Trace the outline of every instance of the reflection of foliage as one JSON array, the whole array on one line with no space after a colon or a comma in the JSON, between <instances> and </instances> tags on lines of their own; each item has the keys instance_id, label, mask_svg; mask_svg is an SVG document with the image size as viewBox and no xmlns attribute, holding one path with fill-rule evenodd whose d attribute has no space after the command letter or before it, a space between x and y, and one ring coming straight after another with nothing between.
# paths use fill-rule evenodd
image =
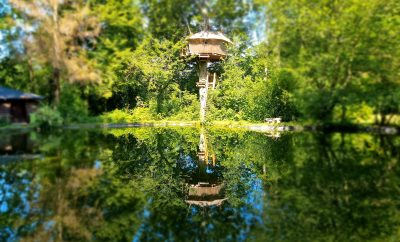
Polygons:
<instances>
[{"instance_id":1,"label":"reflection of foliage","mask_svg":"<svg viewBox=\"0 0 400 242\"><path fill-rule=\"evenodd\" d=\"M161 240L242 241L251 238L267 241L320 240L385 240L396 237L400 222L397 210L399 142L398 137L382 137L363 134L342 135L338 134L284 134L277 140L261 134L246 132L235 133L213 130L208 131L209 146L217 158L217 165L213 167L202 166L197 162L198 140L198 131L194 129L137 128L96 131L67 131L45 135L33 135L45 159L0 164L0 239L7 238L42 241L55 240L85 241L89 240L110 241L123 241L135 239L147 241ZM220 206L202 208L186 204L187 192L187 182L198 181L202 179L216 179L223 182L227 200Z\"/></svg>"},{"instance_id":2,"label":"reflection of foliage","mask_svg":"<svg viewBox=\"0 0 400 242\"><path fill-rule=\"evenodd\" d=\"M268 219L268 239L274 241L279 238L289 241L296 240L300 235L305 240L340 240L368 240L372 239L383 240L392 234L400 223L397 210L398 202L393 200L393 195L397 194L398 172L395 165L399 155L395 149L387 150L388 145L393 146L393 140L389 137L373 137L369 135L342 135L308 136L304 135L300 140L295 155L296 159L285 174L279 179L272 183L270 204L267 209ZM267 233L264 229L262 233Z\"/></svg>"}]
</instances>

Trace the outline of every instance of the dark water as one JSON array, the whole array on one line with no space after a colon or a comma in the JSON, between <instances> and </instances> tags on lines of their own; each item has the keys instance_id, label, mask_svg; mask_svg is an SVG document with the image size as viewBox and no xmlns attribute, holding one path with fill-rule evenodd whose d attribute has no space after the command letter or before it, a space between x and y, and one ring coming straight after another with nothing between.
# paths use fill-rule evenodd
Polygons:
<instances>
[{"instance_id":1,"label":"dark water","mask_svg":"<svg viewBox=\"0 0 400 242\"><path fill-rule=\"evenodd\" d=\"M283 134L270 137L265 134L246 132L231 132L214 130L176 129L137 128L133 129L85 130L61 131L47 135L35 133L23 134L2 134L0 138L0 241L400 241L400 169L399 165L400 137L365 134L335 134L312 133Z\"/></svg>"}]
</instances>

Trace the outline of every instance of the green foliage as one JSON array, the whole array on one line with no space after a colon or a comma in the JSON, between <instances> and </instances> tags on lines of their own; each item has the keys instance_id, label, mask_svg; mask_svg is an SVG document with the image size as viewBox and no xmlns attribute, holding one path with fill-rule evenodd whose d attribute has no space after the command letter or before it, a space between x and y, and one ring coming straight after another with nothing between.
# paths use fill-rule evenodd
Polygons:
<instances>
[{"instance_id":1,"label":"green foliage","mask_svg":"<svg viewBox=\"0 0 400 242\"><path fill-rule=\"evenodd\" d=\"M278 138L272 138L263 133L216 130L199 130L191 128L143 128L83 130L65 130L61 132L24 134L20 136L8 133L2 135L2 144L24 143L33 144L37 153L42 154L35 159L24 160L31 156L12 156L19 162L1 162L0 171L7 194L3 199L0 230L0 240L5 241L12 235L16 240L27 240L34 238L44 242L51 236L64 241L124 241L133 239L156 241L195 241L201 238L214 241L248 240L276 241L339 241L396 241L399 234L400 219L398 210L399 156L400 140L398 136L385 136L366 134L287 133ZM189 185L200 182L224 184L220 196L227 199L219 206L201 206L187 204ZM199 133L205 136L208 157L206 161L199 159ZM28 202L37 216L27 216L21 212L25 207Z\"/></svg>"},{"instance_id":2,"label":"green foliage","mask_svg":"<svg viewBox=\"0 0 400 242\"><path fill-rule=\"evenodd\" d=\"M11 123L9 119L10 118L2 117L4 116L0 117L0 128L2 126L6 126L10 124Z\"/></svg>"},{"instance_id":3,"label":"green foliage","mask_svg":"<svg viewBox=\"0 0 400 242\"><path fill-rule=\"evenodd\" d=\"M105 123L130 123L131 121L131 115L123 110L116 109L112 111L107 113L102 114L100 117Z\"/></svg>"},{"instance_id":4,"label":"green foliage","mask_svg":"<svg viewBox=\"0 0 400 242\"><path fill-rule=\"evenodd\" d=\"M281 117L286 121L291 120L298 114L294 103L293 92L296 86L294 77L288 71L278 69L274 64L273 59L265 54L265 47L261 45L255 48L246 49L245 43L237 40L236 43L242 43L232 48L228 59L222 65L223 70L220 82L216 90L210 93L210 118L214 120L243 120L262 121L266 118L271 117Z\"/></svg>"},{"instance_id":5,"label":"green foliage","mask_svg":"<svg viewBox=\"0 0 400 242\"><path fill-rule=\"evenodd\" d=\"M129 116L136 112L140 120L197 120L199 116L199 106L197 98L198 64L195 58L181 58L180 52L187 44L184 40L190 33L199 31L203 24L203 12L207 12L212 30L221 30L234 41L227 58L219 63L211 63L209 70L218 74L217 89L209 92L208 109L208 120L243 120L259 122L271 117L282 117L283 121L302 120L326 123L344 122L392 124L400 112L399 54L400 46L400 3L395 0L351 0L347 1L267 0L243 1L228 0L200 1L140 0L81 1L57 3L58 8L53 8L45 1L1 1L0 20L1 32L0 49L5 50L0 59L0 85L40 94L50 101L61 95L57 108L66 123L87 121L90 115L99 115L106 112L108 122L130 120L138 120ZM260 19L267 17L265 34ZM266 36L259 44L255 36ZM59 17L56 24L55 18L49 18L57 12ZM37 26L28 30L20 26ZM117 110L114 117L112 110Z\"/></svg>"},{"instance_id":6,"label":"green foliage","mask_svg":"<svg viewBox=\"0 0 400 242\"><path fill-rule=\"evenodd\" d=\"M122 110L116 109L110 112L105 113L100 116L100 118L103 122L108 123L123 123L144 122L148 121L147 122L156 120L154 113L151 112L149 108L142 107L138 107L133 110Z\"/></svg>"},{"instance_id":7,"label":"green foliage","mask_svg":"<svg viewBox=\"0 0 400 242\"><path fill-rule=\"evenodd\" d=\"M162 40L162 41L148 37L144 41L135 51L130 60L129 65L126 71L126 78L137 83L138 87L144 91L138 97L142 100L147 101L152 111L161 117L162 117L171 112L175 108L177 95L180 93L179 84L182 81L184 70L186 63L180 56L180 52L186 43L182 42L173 43L173 42L166 40Z\"/></svg>"},{"instance_id":8,"label":"green foliage","mask_svg":"<svg viewBox=\"0 0 400 242\"><path fill-rule=\"evenodd\" d=\"M398 1L392 0L383 2L379 0L362 1L358 0L340 1L321 1L317 3L305 0L291 0L277 1L265 1L267 5L266 10L269 17L270 29L268 38L270 52L278 58L279 68L290 69L298 79L299 87L295 97L304 116L316 120L331 122L340 120L334 120L333 112L336 106L366 103L373 107L375 112L385 116L389 114L398 112L399 102L393 102L393 97L399 93L399 77L398 73L400 37L396 33L399 29L399 17L400 5Z\"/></svg>"},{"instance_id":9,"label":"green foliage","mask_svg":"<svg viewBox=\"0 0 400 242\"><path fill-rule=\"evenodd\" d=\"M141 5L142 3L145 15L148 19L148 32L157 38L163 39L167 39L175 41L180 39L187 34L187 24L192 22L192 19L199 15L200 10L197 5L195 1L186 0L182 0L178 3L173 0L141 0Z\"/></svg>"},{"instance_id":10,"label":"green foliage","mask_svg":"<svg viewBox=\"0 0 400 242\"><path fill-rule=\"evenodd\" d=\"M101 70L103 82L98 87L93 89L92 92L101 97L109 99L114 95L123 95L127 92L118 86L124 85L125 80L122 74L131 56L133 51L139 44L144 33L142 28L143 24L143 17L138 6L135 1L127 0L120 1L114 0L110 1L94 1L93 6L93 13L97 16L102 25L102 32L98 39L95 51L91 52L92 58L97 60L98 64L97 68Z\"/></svg>"},{"instance_id":11,"label":"green foliage","mask_svg":"<svg viewBox=\"0 0 400 242\"><path fill-rule=\"evenodd\" d=\"M35 113L31 114L31 123L38 126L42 129L45 130L53 128L62 125L63 121L63 119L59 111L49 106L45 105L39 108Z\"/></svg>"},{"instance_id":12,"label":"green foliage","mask_svg":"<svg viewBox=\"0 0 400 242\"><path fill-rule=\"evenodd\" d=\"M86 100L82 98L84 95L84 89L82 89L82 86L69 84L64 84L62 88L63 90L61 97L61 101L57 109L60 113L65 123L74 123L83 122L88 119L89 114L88 113L88 105Z\"/></svg>"},{"instance_id":13,"label":"green foliage","mask_svg":"<svg viewBox=\"0 0 400 242\"><path fill-rule=\"evenodd\" d=\"M244 36L251 31L252 23L247 23L242 20L248 15L251 10L255 11L259 5L255 5L250 1L225 0L207 1L200 1L182 0L178 3L173 0L141 0L143 11L148 21L147 31L153 36L160 39L167 39L176 41L189 34L190 31L197 32L203 27L203 23L202 8L206 10L210 19L211 28L218 30L223 30L232 34Z\"/></svg>"},{"instance_id":14,"label":"green foliage","mask_svg":"<svg viewBox=\"0 0 400 242\"><path fill-rule=\"evenodd\" d=\"M198 96L187 91L183 91L185 92L180 92L172 98L169 104L171 107L170 109L169 107L170 113L166 118L170 120L198 121L199 117L199 102L197 97Z\"/></svg>"}]
</instances>

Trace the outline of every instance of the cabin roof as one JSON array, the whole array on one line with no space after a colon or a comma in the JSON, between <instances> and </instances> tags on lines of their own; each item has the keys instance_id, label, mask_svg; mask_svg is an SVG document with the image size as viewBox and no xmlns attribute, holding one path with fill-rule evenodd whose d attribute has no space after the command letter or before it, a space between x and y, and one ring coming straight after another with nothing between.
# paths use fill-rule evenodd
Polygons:
<instances>
[{"instance_id":1,"label":"cabin roof","mask_svg":"<svg viewBox=\"0 0 400 242\"><path fill-rule=\"evenodd\" d=\"M35 94L29 93L25 93L21 91L4 87L0 86L0 100L6 101L7 100L39 100L43 99L43 97Z\"/></svg>"},{"instance_id":2,"label":"cabin roof","mask_svg":"<svg viewBox=\"0 0 400 242\"><path fill-rule=\"evenodd\" d=\"M229 43L232 43L232 41L223 34L220 32L205 31L201 31L201 32L196 33L192 35L188 38L189 40L200 39L213 39L222 40Z\"/></svg>"}]
</instances>

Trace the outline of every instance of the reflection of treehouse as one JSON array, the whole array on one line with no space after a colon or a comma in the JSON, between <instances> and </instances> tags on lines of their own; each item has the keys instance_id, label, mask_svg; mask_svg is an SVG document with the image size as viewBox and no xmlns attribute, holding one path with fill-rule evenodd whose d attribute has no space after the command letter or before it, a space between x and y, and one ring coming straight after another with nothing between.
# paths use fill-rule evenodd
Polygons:
<instances>
[{"instance_id":1,"label":"reflection of treehouse","mask_svg":"<svg viewBox=\"0 0 400 242\"><path fill-rule=\"evenodd\" d=\"M198 153L199 161L203 164L207 165L208 163L208 159L210 155L208 151L209 150L208 148L207 139L205 135L204 130L202 130L200 134L199 150ZM211 154L212 161L212 165L215 166L216 164L216 159L215 154Z\"/></svg>"},{"instance_id":2,"label":"reflection of treehouse","mask_svg":"<svg viewBox=\"0 0 400 242\"><path fill-rule=\"evenodd\" d=\"M224 188L223 184L218 185L216 184L200 183L196 185L191 185L189 189L189 196L185 203L187 203L191 205L195 205L203 207L210 206L220 206L226 199L223 195L223 188Z\"/></svg>"},{"instance_id":3,"label":"reflection of treehouse","mask_svg":"<svg viewBox=\"0 0 400 242\"><path fill-rule=\"evenodd\" d=\"M267 133L266 136L271 138L278 139L282 136L281 135L279 132L276 132L272 133Z\"/></svg>"},{"instance_id":4,"label":"reflection of treehouse","mask_svg":"<svg viewBox=\"0 0 400 242\"><path fill-rule=\"evenodd\" d=\"M198 154L199 160L198 166L200 175L197 184L189 184L188 198L185 202L191 205L195 205L203 207L212 206L220 206L227 199L224 196L224 187L223 183L221 183L216 175L215 170L209 169L210 168L216 168L216 159L215 154L209 154L208 149L207 141L204 130L201 130L200 137L199 150ZM209 162L209 158L211 155L211 162Z\"/></svg>"}]
</instances>

